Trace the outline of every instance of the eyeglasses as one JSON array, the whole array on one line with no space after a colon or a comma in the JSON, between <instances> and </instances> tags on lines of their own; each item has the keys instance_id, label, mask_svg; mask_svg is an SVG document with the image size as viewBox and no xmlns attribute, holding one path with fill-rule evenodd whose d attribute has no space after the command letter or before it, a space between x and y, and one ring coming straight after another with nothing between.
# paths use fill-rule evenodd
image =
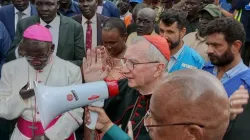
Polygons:
<instances>
[{"instance_id":1,"label":"eyeglasses","mask_svg":"<svg viewBox=\"0 0 250 140\"><path fill-rule=\"evenodd\" d=\"M138 25L142 23L145 25L147 25L151 23L151 21L147 20L143 20L139 18L136 19L136 24L138 24Z\"/></svg>"},{"instance_id":2,"label":"eyeglasses","mask_svg":"<svg viewBox=\"0 0 250 140\"><path fill-rule=\"evenodd\" d=\"M168 124L155 124L155 126L152 122L151 112L149 109L148 111L144 117L144 125L146 128L147 129L153 127L161 127L172 126L187 125L196 125L202 128L206 127L203 125L202 125L195 123L188 123L190 122L186 123L174 123L170 124L172 123Z\"/></svg>"},{"instance_id":3,"label":"eyeglasses","mask_svg":"<svg viewBox=\"0 0 250 140\"><path fill-rule=\"evenodd\" d=\"M133 60L123 58L122 60L121 58L121 63L124 67L125 64L126 66L129 70L134 70L134 66L136 65L145 64L158 63L160 63L158 61L146 62L139 63L135 62L131 61Z\"/></svg>"}]
</instances>

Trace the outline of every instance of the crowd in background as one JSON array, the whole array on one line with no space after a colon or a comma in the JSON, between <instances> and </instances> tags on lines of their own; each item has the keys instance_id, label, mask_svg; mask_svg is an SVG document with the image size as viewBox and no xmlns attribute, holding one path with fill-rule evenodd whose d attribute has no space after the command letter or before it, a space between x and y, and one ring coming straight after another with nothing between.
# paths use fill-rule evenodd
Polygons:
<instances>
[{"instance_id":1,"label":"crowd in background","mask_svg":"<svg viewBox=\"0 0 250 140\"><path fill-rule=\"evenodd\" d=\"M3 94L7 91L4 86L15 88L15 82L5 83L4 78L11 78L16 76L6 76L6 70L19 67L9 65L23 58L34 60L36 52L27 51L27 47L35 44L32 39L24 36L27 29L32 26L38 24L50 31L52 37L50 41L53 45L45 57L52 55L64 60L72 62L66 66L73 64L81 69L81 82L97 81L101 79L87 79L91 72L86 72L89 65L84 65L83 58L87 57L89 64L89 58L97 59L100 52L102 64L109 72L105 80L111 81L118 80L123 90L119 96L105 101L104 109L110 122L120 125L125 134L119 133L125 138L128 131L128 122L133 130L132 137L136 140L146 140L159 137L152 136L152 132L159 133L152 129L149 134L146 127L142 125L145 115L149 110L149 104L151 97L140 92L153 92L144 89L154 87L162 75L152 72L157 71L171 73L185 69L202 69L210 73L218 78L226 90L227 96L230 100L230 108L234 107L231 103L239 95L238 91L250 92L250 73L248 68L250 64L250 0L109 0L4 0L0 0L0 72L2 69L0 89L0 105L8 105L9 95ZM207 120L211 125L199 120L215 131L208 129L208 133L203 135L205 140L227 140L250 140L249 110L250 104L244 102L242 114L233 117L223 116L215 111L216 117L220 118L226 127L226 117L231 120L225 131L215 125L220 122ZM99 133L88 130L84 125L79 125L76 130L73 126L77 140L88 139L93 135L97 139L107 139L119 129L111 127L112 131L108 129ZM9 140L15 127L18 118L9 119L0 113L0 140ZM144 80L140 86L140 80L131 83L123 79L133 80L133 74ZM224 134L214 136L217 131ZM149 54L145 59L141 54ZM38 67L37 73L43 73ZM97 110L98 113L105 114L101 110ZM148 46L144 49L137 46ZM141 68L140 70L136 70L137 65ZM141 66L142 63L150 66ZM190 71L186 74L195 74ZM69 131L64 133L67 137ZM162 139L165 135L161 132ZM121 138L114 137L110 140ZM157 65L160 61L163 65ZM168 88L172 87L165 83ZM217 100L222 101L221 106L225 100ZM32 56L27 56L28 52ZM127 69L123 69L125 64ZM215 88L220 92L220 88ZM246 88L240 87L241 84ZM171 139L171 136L165 137ZM181 88L178 84L176 87Z\"/></svg>"}]
</instances>

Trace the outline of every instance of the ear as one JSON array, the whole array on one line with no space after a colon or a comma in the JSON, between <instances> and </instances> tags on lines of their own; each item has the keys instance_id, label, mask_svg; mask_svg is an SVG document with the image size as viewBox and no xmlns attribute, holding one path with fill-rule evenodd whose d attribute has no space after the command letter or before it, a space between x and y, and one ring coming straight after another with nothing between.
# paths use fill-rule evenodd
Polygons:
<instances>
[{"instance_id":1,"label":"ear","mask_svg":"<svg viewBox=\"0 0 250 140\"><path fill-rule=\"evenodd\" d=\"M185 27L181 29L180 33L180 37L183 38L186 34L186 28Z\"/></svg>"},{"instance_id":2,"label":"ear","mask_svg":"<svg viewBox=\"0 0 250 140\"><path fill-rule=\"evenodd\" d=\"M202 140L203 138L203 133L202 128L198 127L200 126L194 125L190 125L184 128L184 136L181 138L184 140Z\"/></svg>"},{"instance_id":3,"label":"ear","mask_svg":"<svg viewBox=\"0 0 250 140\"><path fill-rule=\"evenodd\" d=\"M233 53L237 53L240 52L242 46L242 42L240 40L236 40L232 45L232 51Z\"/></svg>"},{"instance_id":4,"label":"ear","mask_svg":"<svg viewBox=\"0 0 250 140\"><path fill-rule=\"evenodd\" d=\"M53 45L52 43L51 50L51 54L53 54L55 47L54 43Z\"/></svg>"},{"instance_id":5,"label":"ear","mask_svg":"<svg viewBox=\"0 0 250 140\"><path fill-rule=\"evenodd\" d=\"M157 66L156 70L154 74L154 77L159 77L161 75L163 75L161 74L165 72L166 65L163 63L158 63Z\"/></svg>"}]
</instances>

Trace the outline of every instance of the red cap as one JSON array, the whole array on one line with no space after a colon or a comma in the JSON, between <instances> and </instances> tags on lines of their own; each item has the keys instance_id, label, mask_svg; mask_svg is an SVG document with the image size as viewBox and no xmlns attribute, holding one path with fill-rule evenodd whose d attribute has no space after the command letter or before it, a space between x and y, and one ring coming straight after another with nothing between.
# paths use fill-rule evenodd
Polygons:
<instances>
[{"instance_id":1,"label":"red cap","mask_svg":"<svg viewBox=\"0 0 250 140\"><path fill-rule=\"evenodd\" d=\"M170 60L170 50L169 45L166 39L158 35L144 35L143 37L146 39L157 48L168 61Z\"/></svg>"},{"instance_id":2,"label":"red cap","mask_svg":"<svg viewBox=\"0 0 250 140\"><path fill-rule=\"evenodd\" d=\"M109 93L109 97L112 97L118 95L119 91L119 89L117 81L108 81L106 82L107 84Z\"/></svg>"}]
</instances>

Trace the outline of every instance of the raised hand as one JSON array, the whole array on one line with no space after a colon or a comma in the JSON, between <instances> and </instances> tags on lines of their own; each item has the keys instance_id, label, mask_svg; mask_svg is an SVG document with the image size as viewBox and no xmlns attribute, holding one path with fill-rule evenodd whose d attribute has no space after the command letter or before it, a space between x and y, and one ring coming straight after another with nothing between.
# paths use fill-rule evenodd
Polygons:
<instances>
[{"instance_id":1,"label":"raised hand","mask_svg":"<svg viewBox=\"0 0 250 140\"><path fill-rule=\"evenodd\" d=\"M98 49L93 48L89 50L87 50L87 58L84 57L83 60L83 64L82 68L85 82L93 82L102 80L108 76L110 70L109 66L104 67L102 64L101 51Z\"/></svg>"},{"instance_id":2,"label":"raised hand","mask_svg":"<svg viewBox=\"0 0 250 140\"><path fill-rule=\"evenodd\" d=\"M25 100L35 95L34 89L30 89L29 87L30 85L29 81L19 92L19 93L23 100Z\"/></svg>"},{"instance_id":3,"label":"raised hand","mask_svg":"<svg viewBox=\"0 0 250 140\"><path fill-rule=\"evenodd\" d=\"M244 110L243 105L246 105L248 103L249 95L248 90L243 87L245 86L241 85L239 89L235 91L231 97L229 98L230 104L230 119L233 120L237 117L237 115L243 112Z\"/></svg>"}]
</instances>

